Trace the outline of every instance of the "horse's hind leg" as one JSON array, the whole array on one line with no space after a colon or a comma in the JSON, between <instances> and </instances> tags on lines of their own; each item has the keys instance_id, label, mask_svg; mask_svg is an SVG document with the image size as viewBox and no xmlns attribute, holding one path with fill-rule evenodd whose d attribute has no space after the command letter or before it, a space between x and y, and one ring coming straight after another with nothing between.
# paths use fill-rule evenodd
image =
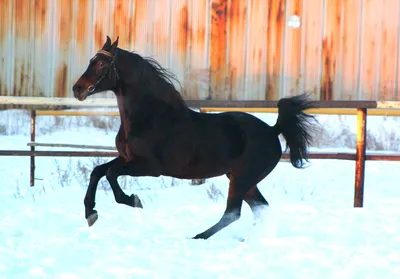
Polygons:
<instances>
[{"instance_id":1,"label":"horse's hind leg","mask_svg":"<svg viewBox=\"0 0 400 279\"><path fill-rule=\"evenodd\" d=\"M244 200L250 207L257 221L260 217L260 209L269 205L267 201L263 196L256 185L251 188L247 192L244 197ZM227 173L226 176L227 176L229 180L231 176L231 173ZM263 178L270 173L268 172Z\"/></svg>"},{"instance_id":2,"label":"horse's hind leg","mask_svg":"<svg viewBox=\"0 0 400 279\"><path fill-rule=\"evenodd\" d=\"M241 188L242 184L238 184L238 182L231 176L228 196L226 209L222 217L216 224L205 231L195 236L194 239L207 239L222 229L226 227L240 218L240 214L244 195L246 191Z\"/></svg>"},{"instance_id":3,"label":"horse's hind leg","mask_svg":"<svg viewBox=\"0 0 400 279\"><path fill-rule=\"evenodd\" d=\"M260 210L261 210L269 205L267 201L263 196L256 185L256 186L253 187L245 194L244 199L245 201L250 207L257 222L261 217Z\"/></svg>"},{"instance_id":4,"label":"horse's hind leg","mask_svg":"<svg viewBox=\"0 0 400 279\"><path fill-rule=\"evenodd\" d=\"M265 161L259 161L248 167L239 173L228 173L227 175L230 180L229 190L226 209L221 219L215 225L203 232L195 236L194 239L206 239L218 232L240 218L241 209L243 200L247 201L251 207L253 212L256 211L259 205L268 205L268 203L255 185L269 174L275 167L279 161L281 154L277 154L276 158L271 158Z\"/></svg>"}]
</instances>

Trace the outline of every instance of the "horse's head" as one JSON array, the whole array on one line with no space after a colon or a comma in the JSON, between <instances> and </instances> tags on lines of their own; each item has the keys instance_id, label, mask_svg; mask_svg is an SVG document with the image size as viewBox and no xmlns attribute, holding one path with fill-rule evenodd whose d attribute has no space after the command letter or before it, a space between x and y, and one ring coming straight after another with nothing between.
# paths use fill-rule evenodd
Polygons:
<instances>
[{"instance_id":1,"label":"horse's head","mask_svg":"<svg viewBox=\"0 0 400 279\"><path fill-rule=\"evenodd\" d=\"M114 90L116 88L119 77L115 64L115 60L118 43L118 39L111 45L111 40L107 35L107 39L101 50L99 50L95 56L91 59L89 64L86 70L74 85L72 89L74 93L74 97L81 101L85 100L89 96L99 92L110 90Z\"/></svg>"}]
</instances>

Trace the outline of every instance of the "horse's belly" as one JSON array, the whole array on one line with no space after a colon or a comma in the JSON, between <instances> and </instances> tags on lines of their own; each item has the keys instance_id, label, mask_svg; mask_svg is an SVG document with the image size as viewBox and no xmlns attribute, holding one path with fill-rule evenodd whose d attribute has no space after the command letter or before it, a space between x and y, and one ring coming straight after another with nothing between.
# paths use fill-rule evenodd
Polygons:
<instances>
[{"instance_id":1,"label":"horse's belly","mask_svg":"<svg viewBox=\"0 0 400 279\"><path fill-rule=\"evenodd\" d=\"M188 166L184 168L180 171L166 172L165 175L175 177L181 179L194 179L209 178L223 175L229 172L230 170L229 168L225 167L218 166L212 165L202 165L200 166Z\"/></svg>"}]
</instances>

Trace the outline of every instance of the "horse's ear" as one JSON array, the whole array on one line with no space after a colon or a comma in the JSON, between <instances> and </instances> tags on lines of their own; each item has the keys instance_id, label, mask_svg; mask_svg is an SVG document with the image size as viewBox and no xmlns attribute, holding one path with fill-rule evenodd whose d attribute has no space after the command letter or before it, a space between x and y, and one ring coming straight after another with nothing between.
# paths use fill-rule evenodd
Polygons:
<instances>
[{"instance_id":1,"label":"horse's ear","mask_svg":"<svg viewBox=\"0 0 400 279\"><path fill-rule=\"evenodd\" d=\"M115 42L112 44L109 52L113 54L115 54L115 52L118 46L119 36L118 36Z\"/></svg>"},{"instance_id":2,"label":"horse's ear","mask_svg":"<svg viewBox=\"0 0 400 279\"><path fill-rule=\"evenodd\" d=\"M106 42L104 44L102 48L104 50L108 50L106 49L110 48L111 44L111 40L109 36L107 36Z\"/></svg>"}]
</instances>

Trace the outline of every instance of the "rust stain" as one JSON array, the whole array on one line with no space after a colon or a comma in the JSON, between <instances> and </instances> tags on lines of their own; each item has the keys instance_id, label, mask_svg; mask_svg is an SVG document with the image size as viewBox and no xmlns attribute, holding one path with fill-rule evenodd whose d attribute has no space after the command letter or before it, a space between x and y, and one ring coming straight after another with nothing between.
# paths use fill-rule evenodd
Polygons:
<instances>
[{"instance_id":1,"label":"rust stain","mask_svg":"<svg viewBox=\"0 0 400 279\"><path fill-rule=\"evenodd\" d=\"M156 4L150 2L151 7L154 11L154 15L150 18L148 22L152 27L149 28L147 32L148 44L152 49L153 55L156 55L158 60L160 64L164 65L168 65L169 55L167 51L170 45L170 39L172 26L170 29L170 18L169 13L164 12L170 9L170 5L169 1L160 1ZM179 24L179 17L175 19L175 23Z\"/></svg>"},{"instance_id":2,"label":"rust stain","mask_svg":"<svg viewBox=\"0 0 400 279\"><path fill-rule=\"evenodd\" d=\"M360 35L358 31L360 23L359 22L361 14L360 3L359 1L345 1L344 5L343 26L343 42L342 49L343 47L342 64L342 99L357 99L356 91L357 93L358 73L359 68L358 57L358 52L360 51L359 44L359 37Z\"/></svg>"},{"instance_id":3,"label":"rust stain","mask_svg":"<svg viewBox=\"0 0 400 279\"><path fill-rule=\"evenodd\" d=\"M188 15L188 10L186 5L181 8L181 10L179 16L179 22L180 27L179 36L179 42L178 46L179 50L183 55L184 59L186 57L187 39L189 35L188 33L190 32L189 28Z\"/></svg>"},{"instance_id":4,"label":"rust stain","mask_svg":"<svg viewBox=\"0 0 400 279\"><path fill-rule=\"evenodd\" d=\"M22 63L15 66L14 70L15 82L14 80L13 91L13 95L16 96L22 96L25 94L23 94L25 83L28 80L29 76L25 71L25 64Z\"/></svg>"},{"instance_id":5,"label":"rust stain","mask_svg":"<svg viewBox=\"0 0 400 279\"><path fill-rule=\"evenodd\" d=\"M335 91L335 87L340 95L341 92L338 84L336 84L335 78L337 70L337 64L340 51L340 42L341 38L340 34L341 20L341 4L340 0L328 0L326 11L327 15L326 24L326 33L323 39L322 44L322 52L323 66L322 70L321 91L321 100L334 100Z\"/></svg>"},{"instance_id":6,"label":"rust stain","mask_svg":"<svg viewBox=\"0 0 400 279\"><path fill-rule=\"evenodd\" d=\"M266 73L266 63L265 59L266 51L266 40L265 39L267 27L267 20L266 22L268 2L266 1L250 0L248 3L248 25L247 48L246 72L245 71L246 79L246 90L244 94L242 92L243 99L265 99Z\"/></svg>"},{"instance_id":7,"label":"rust stain","mask_svg":"<svg viewBox=\"0 0 400 279\"><path fill-rule=\"evenodd\" d=\"M59 0L57 5L56 6L59 10L59 12L58 32L57 36L59 39L62 50L66 52L68 51L68 46L71 38L72 32L72 27L71 20L72 16L73 2L69 0Z\"/></svg>"},{"instance_id":8,"label":"rust stain","mask_svg":"<svg viewBox=\"0 0 400 279\"><path fill-rule=\"evenodd\" d=\"M132 28L131 22L130 11L129 12L130 6L130 1L124 0L115 0L115 6L113 14L114 24L114 29L113 36L116 38L118 35L120 38L120 42L122 42L118 45L122 48L126 48L129 49L130 47L131 28Z\"/></svg>"},{"instance_id":9,"label":"rust stain","mask_svg":"<svg viewBox=\"0 0 400 279\"><path fill-rule=\"evenodd\" d=\"M0 46L3 42L5 37L9 34L11 27L11 21L10 19L11 17L9 13L11 6L12 2L7 0L0 0Z\"/></svg>"},{"instance_id":10,"label":"rust stain","mask_svg":"<svg viewBox=\"0 0 400 279\"><path fill-rule=\"evenodd\" d=\"M35 23L34 21L35 29L35 37L39 37L44 35L44 32L42 31L46 29L48 20L47 19L48 11L47 13L48 5L48 0L35 0L35 7L34 5L35 13Z\"/></svg>"},{"instance_id":11,"label":"rust stain","mask_svg":"<svg viewBox=\"0 0 400 279\"><path fill-rule=\"evenodd\" d=\"M265 96L267 100L277 99L279 91L279 77L281 76L282 60L283 36L283 30L285 2L284 0L280 0L278 1L273 1L269 3L268 12L267 42L267 84Z\"/></svg>"},{"instance_id":12,"label":"rust stain","mask_svg":"<svg viewBox=\"0 0 400 279\"><path fill-rule=\"evenodd\" d=\"M146 48L147 44L147 24L148 16L147 18L148 10L148 2L146 1L136 0L134 3L134 11L132 23L132 35L131 39L133 43L135 52L136 51L142 52L144 54L148 53Z\"/></svg>"},{"instance_id":13,"label":"rust stain","mask_svg":"<svg viewBox=\"0 0 400 279\"><path fill-rule=\"evenodd\" d=\"M230 88L229 92L228 99L241 99L241 95L243 94L244 86L245 60L245 45L246 41L245 34L246 6L246 2L239 0L231 0L231 4L229 8L229 42L229 56L230 78Z\"/></svg>"},{"instance_id":14,"label":"rust stain","mask_svg":"<svg viewBox=\"0 0 400 279\"><path fill-rule=\"evenodd\" d=\"M22 93L25 83L24 85L25 81L25 66L26 65L22 64L21 69L19 75L19 83L20 87L19 85L17 93L18 96L22 96L23 95Z\"/></svg>"},{"instance_id":15,"label":"rust stain","mask_svg":"<svg viewBox=\"0 0 400 279\"><path fill-rule=\"evenodd\" d=\"M90 1L88 0L79 0L77 4L77 13L76 34L77 46L81 49L87 48L86 47L88 43L88 38L90 37L88 33L88 25L90 18L89 14L90 6Z\"/></svg>"},{"instance_id":16,"label":"rust stain","mask_svg":"<svg viewBox=\"0 0 400 279\"><path fill-rule=\"evenodd\" d=\"M93 2L95 3L94 12L95 23L94 26L94 45L95 49L100 49L103 45L106 38L107 23L107 17L109 17L109 8L108 10L109 1L107 0L97 0Z\"/></svg>"},{"instance_id":17,"label":"rust stain","mask_svg":"<svg viewBox=\"0 0 400 279\"><path fill-rule=\"evenodd\" d=\"M149 1L135 0L134 5L135 6L134 11L132 23L132 34L133 50L139 52L144 55L148 55L151 51L151 47L149 47L149 38L152 34L152 32L147 32L151 30L153 26L150 26L149 21L151 18L149 19L148 15L150 11L151 7L151 2ZM154 18L154 12L152 9L151 13Z\"/></svg>"},{"instance_id":18,"label":"rust stain","mask_svg":"<svg viewBox=\"0 0 400 279\"><path fill-rule=\"evenodd\" d=\"M302 30L303 28L301 24L299 28L289 28L285 23L285 42L283 56L285 58L283 66L283 71L282 76L284 77L282 83L283 87L280 89L280 93L294 95L301 93L302 89L301 79L303 78L301 60L301 50ZM296 15L303 19L302 10L302 5L301 0L295 0L293 1L287 2L286 8L287 10L286 15Z\"/></svg>"},{"instance_id":19,"label":"rust stain","mask_svg":"<svg viewBox=\"0 0 400 279\"><path fill-rule=\"evenodd\" d=\"M205 28L199 28L196 32L196 40L198 43L203 45L205 42L206 35L205 37L205 35L206 31L205 33Z\"/></svg>"},{"instance_id":20,"label":"rust stain","mask_svg":"<svg viewBox=\"0 0 400 279\"><path fill-rule=\"evenodd\" d=\"M225 99L225 96L223 96L225 89L225 84L227 76L226 61L226 26L227 4L227 0L215 0L212 2L211 17L211 25L210 58L210 65L211 71L210 75L211 87L211 94L213 98L220 99Z\"/></svg>"},{"instance_id":21,"label":"rust stain","mask_svg":"<svg viewBox=\"0 0 400 279\"><path fill-rule=\"evenodd\" d=\"M94 35L96 48L99 48L104 44L105 38L103 35L103 31L101 25L97 24L95 24L94 31Z\"/></svg>"},{"instance_id":22,"label":"rust stain","mask_svg":"<svg viewBox=\"0 0 400 279\"><path fill-rule=\"evenodd\" d=\"M323 41L323 74L321 84L321 94L320 99L323 100L332 100L333 91L332 88L333 82L331 78L332 61L331 60L331 51L328 45L328 44L326 37Z\"/></svg>"},{"instance_id":23,"label":"rust stain","mask_svg":"<svg viewBox=\"0 0 400 279\"><path fill-rule=\"evenodd\" d=\"M58 69L56 77L55 86L55 93L54 91L55 97L65 97L67 90L67 81L68 71L68 67L66 63L63 63L61 67Z\"/></svg>"},{"instance_id":24,"label":"rust stain","mask_svg":"<svg viewBox=\"0 0 400 279\"><path fill-rule=\"evenodd\" d=\"M187 88L188 96L193 99L206 99L210 92L209 88L210 82L209 84L210 73L208 63L210 55L208 54L209 46L207 43L207 39L210 34L206 26L210 26L207 18L210 13L210 10L207 4L209 0L199 0L195 1L192 1L190 5L190 13L191 17L190 24L191 33L188 39L190 46L187 50L190 54L188 57L190 66L187 72L188 74L185 81L185 89Z\"/></svg>"},{"instance_id":25,"label":"rust stain","mask_svg":"<svg viewBox=\"0 0 400 279\"><path fill-rule=\"evenodd\" d=\"M17 37L23 37L21 38L29 39L30 27L29 29L30 21L30 5L24 0L15 0L14 2L13 0L14 6L14 13L15 29L15 33Z\"/></svg>"},{"instance_id":26,"label":"rust stain","mask_svg":"<svg viewBox=\"0 0 400 279\"><path fill-rule=\"evenodd\" d=\"M132 0L133 11L134 11L131 18L130 27L129 25L130 31L130 39L131 45L134 44L134 43L136 39L136 28L135 28L137 17L136 12L137 8L135 0Z\"/></svg>"},{"instance_id":27,"label":"rust stain","mask_svg":"<svg viewBox=\"0 0 400 279\"><path fill-rule=\"evenodd\" d=\"M200 0L195 2L191 8L192 15L191 28L190 27L191 33L187 35L191 37L191 42L192 50L195 49L199 51L206 51L206 40L207 36L206 31L206 16L209 12L206 9L206 0Z\"/></svg>"}]
</instances>

